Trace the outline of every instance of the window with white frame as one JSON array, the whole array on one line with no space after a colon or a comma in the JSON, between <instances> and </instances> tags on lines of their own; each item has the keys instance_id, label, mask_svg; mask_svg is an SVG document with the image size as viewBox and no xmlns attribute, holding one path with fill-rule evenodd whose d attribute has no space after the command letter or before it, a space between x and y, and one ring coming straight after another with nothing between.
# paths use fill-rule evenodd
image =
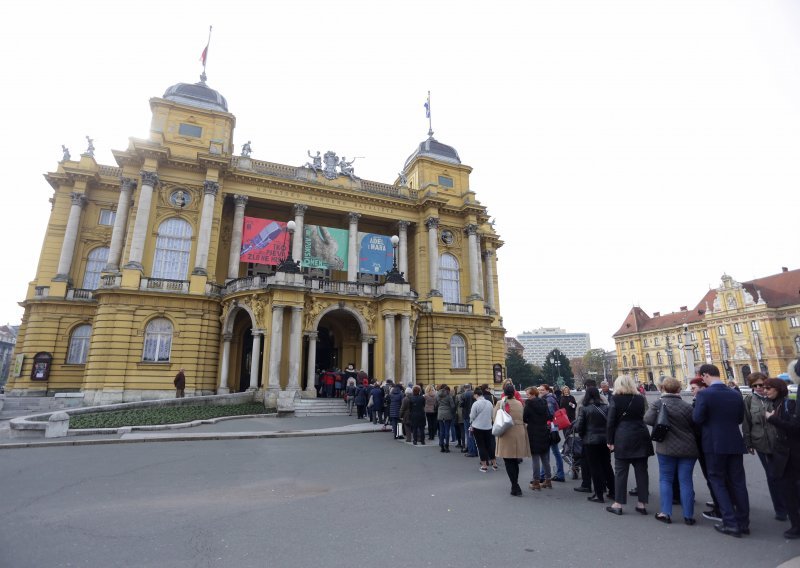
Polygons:
<instances>
[{"instance_id":1,"label":"window with white frame","mask_svg":"<svg viewBox=\"0 0 800 568\"><path fill-rule=\"evenodd\" d=\"M70 339L66 363L69 364L85 364L87 360L91 336L91 325L85 324L76 327L71 334Z\"/></svg>"},{"instance_id":2,"label":"window with white frame","mask_svg":"<svg viewBox=\"0 0 800 568\"><path fill-rule=\"evenodd\" d=\"M703 330L702 333L703 338L705 339L709 339L709 334L708 330Z\"/></svg>"},{"instance_id":3,"label":"window with white frame","mask_svg":"<svg viewBox=\"0 0 800 568\"><path fill-rule=\"evenodd\" d=\"M145 330L144 347L142 360L148 362L166 362L170 360L171 343L173 334L173 327L171 321L165 318L157 318L150 321L147 325Z\"/></svg>"},{"instance_id":4,"label":"window with white frame","mask_svg":"<svg viewBox=\"0 0 800 568\"><path fill-rule=\"evenodd\" d=\"M663 364L663 359L661 353L662 352L657 352L656 356L657 358L657 362L659 365Z\"/></svg>"},{"instance_id":5,"label":"window with white frame","mask_svg":"<svg viewBox=\"0 0 800 568\"><path fill-rule=\"evenodd\" d=\"M630 341L629 344L630 349L633 349L634 347L634 341Z\"/></svg>"},{"instance_id":6,"label":"window with white frame","mask_svg":"<svg viewBox=\"0 0 800 568\"><path fill-rule=\"evenodd\" d=\"M115 219L115 211L108 209L101 209L98 222L100 225L113 226Z\"/></svg>"},{"instance_id":7,"label":"window with white frame","mask_svg":"<svg viewBox=\"0 0 800 568\"><path fill-rule=\"evenodd\" d=\"M648 339L644 338L646 339L643 339L643 347L648 347Z\"/></svg>"},{"instance_id":8,"label":"window with white frame","mask_svg":"<svg viewBox=\"0 0 800 568\"><path fill-rule=\"evenodd\" d=\"M631 360L631 365L635 367L637 364L637 360L635 355L632 355Z\"/></svg>"},{"instance_id":9,"label":"window with white frame","mask_svg":"<svg viewBox=\"0 0 800 568\"><path fill-rule=\"evenodd\" d=\"M718 326L718 334L721 336L725 336L726 334L726 328L723 326Z\"/></svg>"},{"instance_id":10,"label":"window with white frame","mask_svg":"<svg viewBox=\"0 0 800 568\"><path fill-rule=\"evenodd\" d=\"M623 367L626 368L628 367L627 356L623 356Z\"/></svg>"},{"instance_id":11,"label":"window with white frame","mask_svg":"<svg viewBox=\"0 0 800 568\"><path fill-rule=\"evenodd\" d=\"M742 332L742 327L740 323L734 323L734 332L737 334L741 334Z\"/></svg>"},{"instance_id":12,"label":"window with white frame","mask_svg":"<svg viewBox=\"0 0 800 568\"><path fill-rule=\"evenodd\" d=\"M97 247L90 252L87 258L87 262L82 285L82 289L94 290L98 288L100 279L100 275L108 260L109 247Z\"/></svg>"},{"instance_id":13,"label":"window with white frame","mask_svg":"<svg viewBox=\"0 0 800 568\"><path fill-rule=\"evenodd\" d=\"M655 338L654 339L654 346L658 346L660 345L660 341L658 337L657 337Z\"/></svg>"},{"instance_id":14,"label":"window with white frame","mask_svg":"<svg viewBox=\"0 0 800 568\"><path fill-rule=\"evenodd\" d=\"M441 255L440 260L440 270L439 274L440 280L440 290L442 294L444 302L451 303L460 303L460 297L459 263L455 256L446 253Z\"/></svg>"},{"instance_id":15,"label":"window with white frame","mask_svg":"<svg viewBox=\"0 0 800 568\"><path fill-rule=\"evenodd\" d=\"M451 367L455 369L463 369L467 367L466 360L466 342L463 336L456 334L451 337L450 343L451 355Z\"/></svg>"},{"instance_id":16,"label":"window with white frame","mask_svg":"<svg viewBox=\"0 0 800 568\"><path fill-rule=\"evenodd\" d=\"M651 358L649 353L648 352L645 356L645 364L648 366L652 365L651 364Z\"/></svg>"},{"instance_id":17,"label":"window with white frame","mask_svg":"<svg viewBox=\"0 0 800 568\"><path fill-rule=\"evenodd\" d=\"M789 326L793 328L800 327L800 318L796 316L794 316L788 318L789 324Z\"/></svg>"},{"instance_id":18,"label":"window with white frame","mask_svg":"<svg viewBox=\"0 0 800 568\"><path fill-rule=\"evenodd\" d=\"M690 337L692 341L696 341L697 340L697 336L696 332L690 332Z\"/></svg>"},{"instance_id":19,"label":"window with white frame","mask_svg":"<svg viewBox=\"0 0 800 568\"><path fill-rule=\"evenodd\" d=\"M756 331L760 330L759 329L759 322L754 320L755 321L751 321L750 324L751 330Z\"/></svg>"},{"instance_id":20,"label":"window with white frame","mask_svg":"<svg viewBox=\"0 0 800 568\"><path fill-rule=\"evenodd\" d=\"M177 280L185 280L188 273L192 233L191 225L185 220L178 218L164 220L159 227L153 264L152 277Z\"/></svg>"}]
</instances>

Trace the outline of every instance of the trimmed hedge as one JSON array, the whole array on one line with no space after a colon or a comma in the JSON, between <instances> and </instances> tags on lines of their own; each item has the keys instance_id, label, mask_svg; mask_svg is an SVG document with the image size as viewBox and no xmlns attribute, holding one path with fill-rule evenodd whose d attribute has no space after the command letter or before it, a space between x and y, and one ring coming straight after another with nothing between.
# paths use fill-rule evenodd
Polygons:
<instances>
[{"instance_id":1,"label":"trimmed hedge","mask_svg":"<svg viewBox=\"0 0 800 568\"><path fill-rule=\"evenodd\" d=\"M129 426L156 425L174 424L221 417L249 415L266 413L265 405L258 403L249 403L245 404L212 406L207 405L196 406L159 407L70 415L70 429L117 428Z\"/></svg>"}]
</instances>

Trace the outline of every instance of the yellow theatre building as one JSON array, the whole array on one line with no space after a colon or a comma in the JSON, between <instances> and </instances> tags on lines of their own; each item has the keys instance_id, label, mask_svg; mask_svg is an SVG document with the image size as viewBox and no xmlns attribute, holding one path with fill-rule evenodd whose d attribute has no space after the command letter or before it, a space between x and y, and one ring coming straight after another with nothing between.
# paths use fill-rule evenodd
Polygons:
<instances>
[{"instance_id":1,"label":"yellow theatre building","mask_svg":"<svg viewBox=\"0 0 800 568\"><path fill-rule=\"evenodd\" d=\"M52 209L35 278L29 285L16 347L16 368L6 388L7 396L82 391L86 404L104 404L174 396L173 377L184 367L187 395L255 391L271 406L284 397L315 396L315 376L320 369L345 368L350 362L376 379L421 383L487 383L498 377L492 365L504 363L505 333L500 315L496 252L502 244L470 185L471 168L462 163L455 149L429 136L414 149L393 184L360 179L351 163L332 151L308 153L294 167L253 158L249 142L234 151L235 116L228 111L227 100L202 79L198 84L178 83L150 102L152 116L149 139L130 138L126 149L112 151L117 165L97 164L92 143L77 160L65 157L45 178L53 188Z\"/></svg>"}]
</instances>

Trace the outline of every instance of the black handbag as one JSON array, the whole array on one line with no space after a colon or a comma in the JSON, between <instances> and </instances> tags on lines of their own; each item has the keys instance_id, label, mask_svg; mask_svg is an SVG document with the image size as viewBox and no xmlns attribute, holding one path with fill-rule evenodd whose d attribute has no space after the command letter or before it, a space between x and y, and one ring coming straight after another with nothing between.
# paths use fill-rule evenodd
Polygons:
<instances>
[{"instance_id":1,"label":"black handbag","mask_svg":"<svg viewBox=\"0 0 800 568\"><path fill-rule=\"evenodd\" d=\"M661 400L661 405L657 417L656 422L653 428L651 436L651 440L655 442L663 442L670 430L669 413L666 405Z\"/></svg>"}]
</instances>

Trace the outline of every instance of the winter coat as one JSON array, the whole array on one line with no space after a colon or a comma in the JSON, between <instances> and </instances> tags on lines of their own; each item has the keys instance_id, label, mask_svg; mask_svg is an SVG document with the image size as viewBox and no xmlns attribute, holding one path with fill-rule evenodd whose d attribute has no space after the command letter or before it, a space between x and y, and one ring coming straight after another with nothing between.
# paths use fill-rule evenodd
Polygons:
<instances>
[{"instance_id":1,"label":"winter coat","mask_svg":"<svg viewBox=\"0 0 800 568\"><path fill-rule=\"evenodd\" d=\"M777 431L775 447L770 462L773 474L776 478L797 479L800 475L800 416L796 412L796 402L792 400L780 399L775 402L775 414L768 419L769 424L774 425Z\"/></svg>"},{"instance_id":2,"label":"winter coat","mask_svg":"<svg viewBox=\"0 0 800 568\"><path fill-rule=\"evenodd\" d=\"M470 415L472 405L474 401L474 392L470 389L463 392L463 402L462 404L463 418L468 419Z\"/></svg>"},{"instance_id":3,"label":"winter coat","mask_svg":"<svg viewBox=\"0 0 800 568\"><path fill-rule=\"evenodd\" d=\"M372 399L372 406L373 410L382 410L384 403L384 393L382 389L378 386L374 386L370 392L370 396Z\"/></svg>"},{"instance_id":4,"label":"winter coat","mask_svg":"<svg viewBox=\"0 0 800 568\"><path fill-rule=\"evenodd\" d=\"M608 404L592 404L587 406L581 405L578 409L577 417L575 425L575 430L580 436L584 445L605 445L607 442L607 428Z\"/></svg>"},{"instance_id":5,"label":"winter coat","mask_svg":"<svg viewBox=\"0 0 800 568\"><path fill-rule=\"evenodd\" d=\"M523 408L522 403L513 398L502 397L493 408L492 419L493 420L501 406L505 407L508 402L508 407L507 411L512 417L514 424L503 435L496 438L496 447L495 456L503 458L521 458L530 457L530 449L527 432L523 419Z\"/></svg>"},{"instance_id":6,"label":"winter coat","mask_svg":"<svg viewBox=\"0 0 800 568\"><path fill-rule=\"evenodd\" d=\"M766 412L774 410L774 405L772 400L754 393L744 397L745 411L742 430L745 446L766 454L773 454L777 433L776 427L772 424L768 423L765 416Z\"/></svg>"},{"instance_id":7,"label":"winter coat","mask_svg":"<svg viewBox=\"0 0 800 568\"><path fill-rule=\"evenodd\" d=\"M400 418L400 411L403 400L405 396L403 391L400 387L396 386L390 391L389 398L389 418Z\"/></svg>"},{"instance_id":8,"label":"winter coat","mask_svg":"<svg viewBox=\"0 0 800 568\"><path fill-rule=\"evenodd\" d=\"M567 396L561 396L560 403L560 408L564 408L571 423L574 423L576 419L577 403L575 397L571 395Z\"/></svg>"},{"instance_id":9,"label":"winter coat","mask_svg":"<svg viewBox=\"0 0 800 568\"><path fill-rule=\"evenodd\" d=\"M425 413L432 413L436 412L437 395L436 391L431 393L427 393L424 395L425 405Z\"/></svg>"},{"instance_id":10,"label":"winter coat","mask_svg":"<svg viewBox=\"0 0 800 568\"><path fill-rule=\"evenodd\" d=\"M612 396L609 406L609 411L607 433L607 443L614 446L615 457L619 459L634 459L645 458L654 454L649 431L643 420L647 403L642 395L621 394Z\"/></svg>"},{"instance_id":11,"label":"winter coat","mask_svg":"<svg viewBox=\"0 0 800 568\"><path fill-rule=\"evenodd\" d=\"M367 389L363 385L359 385L356 389L355 402L356 406L366 406L367 402Z\"/></svg>"},{"instance_id":12,"label":"winter coat","mask_svg":"<svg viewBox=\"0 0 800 568\"><path fill-rule=\"evenodd\" d=\"M556 411L559 407L559 403L554 393L548 393L544 396L544 400L547 404L548 411L549 415L549 419L552 419Z\"/></svg>"},{"instance_id":13,"label":"winter coat","mask_svg":"<svg viewBox=\"0 0 800 568\"><path fill-rule=\"evenodd\" d=\"M410 419L412 427L424 427L426 422L425 411L425 397L422 395L412 395L408 397L409 403L409 409Z\"/></svg>"},{"instance_id":14,"label":"winter coat","mask_svg":"<svg viewBox=\"0 0 800 568\"><path fill-rule=\"evenodd\" d=\"M491 402L484 398L480 398L475 400L471 408L470 415L470 424L472 428L483 430L491 430L493 417L493 408Z\"/></svg>"},{"instance_id":15,"label":"winter coat","mask_svg":"<svg viewBox=\"0 0 800 568\"><path fill-rule=\"evenodd\" d=\"M405 424L410 424L410 395L404 395L400 408L400 417L401 421Z\"/></svg>"},{"instance_id":16,"label":"winter coat","mask_svg":"<svg viewBox=\"0 0 800 568\"><path fill-rule=\"evenodd\" d=\"M455 417L455 402L453 398L449 393L443 389L438 394L438 401L437 420L442 421L452 421Z\"/></svg>"},{"instance_id":17,"label":"winter coat","mask_svg":"<svg viewBox=\"0 0 800 568\"><path fill-rule=\"evenodd\" d=\"M542 399L538 397L528 398L525 403L523 414L523 421L526 426L531 454L545 454L549 451L550 445L550 431L548 425L548 416L547 403Z\"/></svg>"},{"instance_id":18,"label":"winter coat","mask_svg":"<svg viewBox=\"0 0 800 568\"><path fill-rule=\"evenodd\" d=\"M696 439L694 423L692 419L692 405L682 399L679 394L663 393L661 398L648 408L643 421L650 426L654 426L662 405L665 405L668 411L670 429L663 442L656 442L655 449L657 454L681 458L699 458L699 451Z\"/></svg>"}]
</instances>

